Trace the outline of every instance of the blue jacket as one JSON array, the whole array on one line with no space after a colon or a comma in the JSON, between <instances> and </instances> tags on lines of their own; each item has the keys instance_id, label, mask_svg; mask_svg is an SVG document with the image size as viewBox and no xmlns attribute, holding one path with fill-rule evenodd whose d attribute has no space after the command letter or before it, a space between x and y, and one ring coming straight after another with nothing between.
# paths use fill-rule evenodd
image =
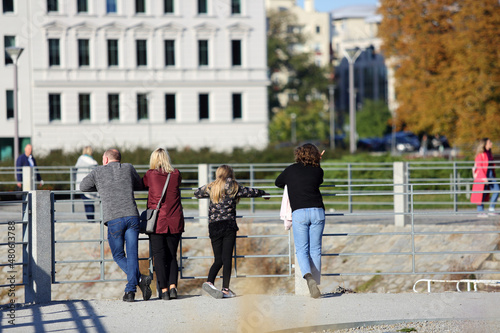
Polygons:
<instances>
[{"instance_id":1,"label":"blue jacket","mask_svg":"<svg viewBox=\"0 0 500 333\"><path fill-rule=\"evenodd\" d=\"M18 157L18 158L16 162L16 174L17 180L18 182L22 182L23 178L22 177L22 167L25 166L30 166L30 164L28 160L29 157L24 154L23 154ZM37 182L38 181L42 181L41 176L35 169ZM33 163L35 167L37 166L36 159L32 156Z\"/></svg>"}]
</instances>

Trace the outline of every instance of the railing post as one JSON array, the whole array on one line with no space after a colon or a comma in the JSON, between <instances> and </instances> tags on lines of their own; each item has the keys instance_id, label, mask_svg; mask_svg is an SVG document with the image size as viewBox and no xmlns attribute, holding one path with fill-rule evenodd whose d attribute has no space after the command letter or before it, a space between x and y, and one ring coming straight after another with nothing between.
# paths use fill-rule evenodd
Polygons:
<instances>
[{"instance_id":1,"label":"railing post","mask_svg":"<svg viewBox=\"0 0 500 333\"><path fill-rule=\"evenodd\" d=\"M249 169L250 173L250 187L253 188L254 186L254 166L252 165L251 164ZM252 198L250 200L250 212L253 213L255 212L255 200L256 199Z\"/></svg>"},{"instance_id":2,"label":"railing post","mask_svg":"<svg viewBox=\"0 0 500 333\"><path fill-rule=\"evenodd\" d=\"M347 166L348 168L348 190L348 209L349 213L351 213L353 212L352 207L352 172L351 165L349 162Z\"/></svg>"},{"instance_id":3,"label":"railing post","mask_svg":"<svg viewBox=\"0 0 500 333\"><path fill-rule=\"evenodd\" d=\"M295 274L295 295L305 296L309 296L310 294L307 284L306 280L304 279L302 274L297 260L295 255L295 262L294 266Z\"/></svg>"},{"instance_id":4,"label":"railing post","mask_svg":"<svg viewBox=\"0 0 500 333\"><path fill-rule=\"evenodd\" d=\"M32 226L30 222L31 218L31 204L32 206L31 198L31 194L27 192L22 193L23 207L23 222L28 222L22 224L22 228L23 246L23 281L25 285L25 303L31 303L35 301L35 296L31 262L32 246Z\"/></svg>"},{"instance_id":5,"label":"railing post","mask_svg":"<svg viewBox=\"0 0 500 333\"><path fill-rule=\"evenodd\" d=\"M408 173L407 166L406 162L394 162L393 169L394 196L395 227L404 227L408 222L408 194Z\"/></svg>"},{"instance_id":6,"label":"railing post","mask_svg":"<svg viewBox=\"0 0 500 333\"><path fill-rule=\"evenodd\" d=\"M32 203L32 250L31 263L34 285L34 303L47 303L51 301L52 267L52 226L51 211L52 207L50 191L31 191Z\"/></svg>"},{"instance_id":7,"label":"railing post","mask_svg":"<svg viewBox=\"0 0 500 333\"><path fill-rule=\"evenodd\" d=\"M34 168L33 168L29 166L23 166L22 169L22 180L23 178L22 189L24 191L31 191L35 189L34 186Z\"/></svg>"},{"instance_id":8,"label":"railing post","mask_svg":"<svg viewBox=\"0 0 500 333\"><path fill-rule=\"evenodd\" d=\"M208 180L209 172L208 164L199 164L198 167L198 187L208 184ZM209 200L205 199L200 199L199 201L198 199L199 216L208 216L209 202ZM201 219L200 217L199 222L204 224L208 224L208 219L206 218Z\"/></svg>"}]
</instances>

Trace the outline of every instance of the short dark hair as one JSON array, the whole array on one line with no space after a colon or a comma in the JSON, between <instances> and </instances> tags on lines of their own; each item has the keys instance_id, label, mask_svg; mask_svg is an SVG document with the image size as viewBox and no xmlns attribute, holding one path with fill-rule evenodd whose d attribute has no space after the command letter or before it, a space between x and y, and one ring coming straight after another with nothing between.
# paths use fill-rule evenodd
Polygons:
<instances>
[{"instance_id":1,"label":"short dark hair","mask_svg":"<svg viewBox=\"0 0 500 333\"><path fill-rule=\"evenodd\" d=\"M118 149L111 148L113 149L109 149L103 154L111 160L121 161L121 155Z\"/></svg>"},{"instance_id":2,"label":"short dark hair","mask_svg":"<svg viewBox=\"0 0 500 333\"><path fill-rule=\"evenodd\" d=\"M295 158L295 162L300 163L304 165L310 165L315 167L319 167L320 163L321 155L318 148L313 144L307 143L303 145L298 147L294 151Z\"/></svg>"}]
</instances>

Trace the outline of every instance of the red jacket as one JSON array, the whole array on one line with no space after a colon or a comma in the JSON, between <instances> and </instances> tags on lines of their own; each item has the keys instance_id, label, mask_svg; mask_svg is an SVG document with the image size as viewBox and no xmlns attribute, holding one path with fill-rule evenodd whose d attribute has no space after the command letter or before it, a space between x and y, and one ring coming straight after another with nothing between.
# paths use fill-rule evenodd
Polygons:
<instances>
[{"instance_id":1,"label":"red jacket","mask_svg":"<svg viewBox=\"0 0 500 333\"><path fill-rule=\"evenodd\" d=\"M484 191L486 184L483 184L488 181L487 176L488 167L489 168L494 168L494 163L489 162L494 159L490 151L478 154L475 159L474 172L474 183L472 187L472 191ZM486 202L489 198L489 193L472 193L470 201L472 202L470 203L483 204L483 198ZM493 173L495 174L494 169L493 169Z\"/></svg>"},{"instance_id":2,"label":"red jacket","mask_svg":"<svg viewBox=\"0 0 500 333\"><path fill-rule=\"evenodd\" d=\"M175 169L171 174L170 180L164 197L161 204L155 231L156 234L164 234L169 232L175 234L184 232L184 223L183 208L181 203L180 186L182 178L179 170ZM164 173L158 170L149 169L143 178L143 183L145 188L148 189L148 200L147 207L150 209L156 209L157 204L162 194L163 189L168 173Z\"/></svg>"}]
</instances>

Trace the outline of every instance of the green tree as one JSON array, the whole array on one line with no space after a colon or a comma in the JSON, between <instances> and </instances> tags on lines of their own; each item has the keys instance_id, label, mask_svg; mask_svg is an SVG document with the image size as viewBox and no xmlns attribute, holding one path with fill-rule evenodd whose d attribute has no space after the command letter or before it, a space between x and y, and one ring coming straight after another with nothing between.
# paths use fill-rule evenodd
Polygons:
<instances>
[{"instance_id":1,"label":"green tree","mask_svg":"<svg viewBox=\"0 0 500 333\"><path fill-rule=\"evenodd\" d=\"M285 108L276 113L269 125L269 136L271 142L289 142L292 138L292 114L295 114L295 130L297 142L308 140L324 140L328 138L329 132L329 117L328 113L325 109L323 101L317 100L310 102L306 102L300 101L291 103Z\"/></svg>"},{"instance_id":2,"label":"green tree","mask_svg":"<svg viewBox=\"0 0 500 333\"><path fill-rule=\"evenodd\" d=\"M460 144L472 141L479 136L488 136L495 140L500 140L500 95L498 87L500 80L499 46L500 6L498 0L435 0L431 1L411 0L382 0L379 12L383 17L379 30L379 35L383 41L383 52L395 65L396 90L398 105L396 121L398 127L406 127L415 132L421 132L445 134L453 143Z\"/></svg>"},{"instance_id":3,"label":"green tree","mask_svg":"<svg viewBox=\"0 0 500 333\"><path fill-rule=\"evenodd\" d=\"M391 118L391 114L385 102L378 100L372 100L366 99L363 106L356 114L356 128L357 132L360 137L380 137L390 132L391 128L389 122Z\"/></svg>"}]
</instances>

